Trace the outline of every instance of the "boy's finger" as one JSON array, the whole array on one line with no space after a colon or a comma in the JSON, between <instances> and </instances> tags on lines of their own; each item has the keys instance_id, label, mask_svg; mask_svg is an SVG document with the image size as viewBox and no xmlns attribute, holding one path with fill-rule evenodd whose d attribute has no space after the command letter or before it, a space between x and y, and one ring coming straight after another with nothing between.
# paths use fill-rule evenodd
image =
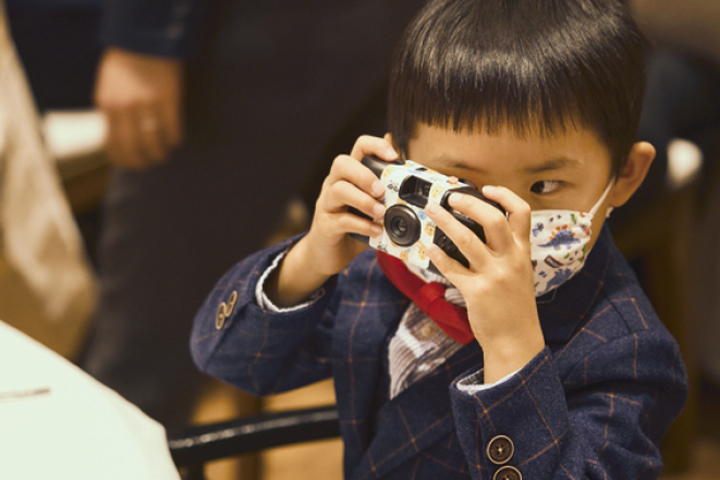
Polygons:
<instances>
[{"instance_id":1,"label":"boy's finger","mask_svg":"<svg viewBox=\"0 0 720 480\"><path fill-rule=\"evenodd\" d=\"M340 181L328 186L328 193L323 197L325 200L323 207L326 211L331 212L345 211L346 207L351 207L356 209L374 219L379 218L385 213L385 208L383 204L347 181Z\"/></svg>"},{"instance_id":2,"label":"boy's finger","mask_svg":"<svg viewBox=\"0 0 720 480\"><path fill-rule=\"evenodd\" d=\"M398 158L398 154L387 139L365 135L358 138L353 148L350 156L359 161L364 157L369 155L373 155L387 161L393 161Z\"/></svg>"},{"instance_id":3,"label":"boy's finger","mask_svg":"<svg viewBox=\"0 0 720 480\"><path fill-rule=\"evenodd\" d=\"M485 234L486 242L490 249L498 253L502 253L513 244L514 240L511 229L503 212L494 206L470 195L456 194L451 194L449 201L449 205L455 210L466 215L482 226Z\"/></svg>"},{"instance_id":4,"label":"boy's finger","mask_svg":"<svg viewBox=\"0 0 720 480\"><path fill-rule=\"evenodd\" d=\"M507 221L514 234L522 239L528 239L530 234L530 225L531 211L530 206L513 192L505 187L497 186L484 186L482 192L485 197L498 203L507 211Z\"/></svg>"},{"instance_id":5,"label":"boy's finger","mask_svg":"<svg viewBox=\"0 0 720 480\"><path fill-rule=\"evenodd\" d=\"M427 253L430 260L445 278L456 285L460 283L456 279L462 272L467 270L462 265L452 258L447 255L438 245L433 244L428 248Z\"/></svg>"},{"instance_id":6,"label":"boy's finger","mask_svg":"<svg viewBox=\"0 0 720 480\"><path fill-rule=\"evenodd\" d=\"M344 211L340 212L317 211L316 216L314 221L315 227L324 237L328 238L338 236L344 236L352 233L370 237L376 237L382 233L382 226L372 221L349 212Z\"/></svg>"},{"instance_id":7,"label":"boy's finger","mask_svg":"<svg viewBox=\"0 0 720 480\"><path fill-rule=\"evenodd\" d=\"M382 234L383 229L381 225L366 219L360 217L351 213L345 213L341 214L338 214L334 220L340 232L345 233L352 233L370 237L376 237Z\"/></svg>"},{"instance_id":8,"label":"boy's finger","mask_svg":"<svg viewBox=\"0 0 720 480\"><path fill-rule=\"evenodd\" d=\"M344 155L339 155L333 162L328 179L329 183L332 184L342 181L346 181L375 198L382 198L385 191L384 185L371 170L350 156Z\"/></svg>"},{"instance_id":9,"label":"boy's finger","mask_svg":"<svg viewBox=\"0 0 720 480\"><path fill-rule=\"evenodd\" d=\"M426 209L426 213L455 245L468 260L471 266L480 267L484 262L487 251L481 240L469 229L461 223L446 210L435 203L430 203Z\"/></svg>"}]
</instances>

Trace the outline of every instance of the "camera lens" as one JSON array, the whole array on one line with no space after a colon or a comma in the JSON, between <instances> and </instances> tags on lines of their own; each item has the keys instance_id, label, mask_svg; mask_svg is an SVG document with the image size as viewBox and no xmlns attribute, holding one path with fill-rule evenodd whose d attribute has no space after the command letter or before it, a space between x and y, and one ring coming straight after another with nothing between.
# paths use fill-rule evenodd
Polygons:
<instances>
[{"instance_id":1,"label":"camera lens","mask_svg":"<svg viewBox=\"0 0 720 480\"><path fill-rule=\"evenodd\" d=\"M384 219L384 223L385 229L391 241L400 246L409 246L413 244L420 238L421 228L421 223L417 216L412 209L405 205L394 205L387 210Z\"/></svg>"},{"instance_id":2,"label":"camera lens","mask_svg":"<svg viewBox=\"0 0 720 480\"><path fill-rule=\"evenodd\" d=\"M397 217L393 220L391 228L394 234L400 237L404 237L407 233L407 228L408 228L406 220L403 218Z\"/></svg>"}]
</instances>

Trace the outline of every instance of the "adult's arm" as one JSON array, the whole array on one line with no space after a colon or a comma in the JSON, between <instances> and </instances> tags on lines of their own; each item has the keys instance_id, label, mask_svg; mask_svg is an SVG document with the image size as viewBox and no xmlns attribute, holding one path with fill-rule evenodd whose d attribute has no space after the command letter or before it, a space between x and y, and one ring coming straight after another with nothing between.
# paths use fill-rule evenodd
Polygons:
<instances>
[{"instance_id":1,"label":"adult's arm","mask_svg":"<svg viewBox=\"0 0 720 480\"><path fill-rule=\"evenodd\" d=\"M99 38L106 48L100 63L95 88L95 103L105 113L108 122L107 153L113 163L120 168L144 169L165 160L170 152L183 142L183 59L192 47L203 8L207 7L208 0L107 0Z\"/></svg>"}]
</instances>

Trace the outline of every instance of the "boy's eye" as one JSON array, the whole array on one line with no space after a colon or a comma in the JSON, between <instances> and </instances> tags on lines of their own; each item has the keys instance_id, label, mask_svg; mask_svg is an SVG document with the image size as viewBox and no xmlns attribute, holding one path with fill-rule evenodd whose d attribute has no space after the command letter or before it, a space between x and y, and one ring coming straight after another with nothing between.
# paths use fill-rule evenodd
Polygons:
<instances>
[{"instance_id":1,"label":"boy's eye","mask_svg":"<svg viewBox=\"0 0 720 480\"><path fill-rule=\"evenodd\" d=\"M557 190L560 186L562 182L557 180L542 180L534 183L531 187L531 192L538 194L547 194Z\"/></svg>"}]
</instances>

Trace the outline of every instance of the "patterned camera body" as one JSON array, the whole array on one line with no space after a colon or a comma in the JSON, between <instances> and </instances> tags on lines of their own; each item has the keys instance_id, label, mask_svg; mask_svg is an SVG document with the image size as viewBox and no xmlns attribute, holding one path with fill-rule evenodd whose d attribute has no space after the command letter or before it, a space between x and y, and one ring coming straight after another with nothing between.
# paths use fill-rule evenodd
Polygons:
<instances>
[{"instance_id":1,"label":"patterned camera body","mask_svg":"<svg viewBox=\"0 0 720 480\"><path fill-rule=\"evenodd\" d=\"M409 160L405 161L385 162L374 157L364 157L362 163L373 171L385 187L385 196L383 202L386 208L385 216L379 220L383 226L383 231L377 238L351 234L356 239L378 250L389 254L415 266L439 273L427 255L427 250L430 245L437 244L451 257L467 267L468 261L451 240L436 225L426 214L424 210L429 202L434 202L453 214L455 218L471 230L484 242L485 238L482 226L467 216L451 208L448 204L448 199L451 193L460 193L474 196L505 212L498 204L485 198L480 192L468 183L453 177L449 177ZM355 209L350 209L356 214L366 218L370 218Z\"/></svg>"}]
</instances>

